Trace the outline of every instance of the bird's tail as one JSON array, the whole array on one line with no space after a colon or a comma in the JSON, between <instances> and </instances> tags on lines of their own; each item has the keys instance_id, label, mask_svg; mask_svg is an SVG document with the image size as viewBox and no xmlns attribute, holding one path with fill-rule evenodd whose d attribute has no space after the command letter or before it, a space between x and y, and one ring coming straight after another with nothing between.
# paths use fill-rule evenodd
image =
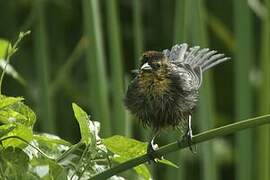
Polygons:
<instances>
[{"instance_id":1,"label":"bird's tail","mask_svg":"<svg viewBox=\"0 0 270 180\"><path fill-rule=\"evenodd\" d=\"M169 56L169 59L183 63L188 64L193 68L199 67L204 71L205 71L221 63L230 59L229 57L225 57L225 56L226 55L217 53L217 51L213 50L208 49L210 48L201 48L198 46L196 46L188 48L188 46L185 42L184 44L178 44L172 47L171 51L167 50L163 51L165 55Z\"/></svg>"}]
</instances>

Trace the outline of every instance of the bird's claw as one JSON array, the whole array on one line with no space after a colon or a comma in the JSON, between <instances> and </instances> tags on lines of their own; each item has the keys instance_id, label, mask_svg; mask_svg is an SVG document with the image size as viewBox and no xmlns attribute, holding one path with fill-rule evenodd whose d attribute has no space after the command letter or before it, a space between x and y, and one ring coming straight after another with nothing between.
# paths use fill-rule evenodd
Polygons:
<instances>
[{"instance_id":1,"label":"bird's claw","mask_svg":"<svg viewBox=\"0 0 270 180\"><path fill-rule=\"evenodd\" d=\"M186 134L185 138L188 144L190 151L194 154L196 154L197 151L196 146L195 144L195 148L193 148L192 143L192 137L193 137L191 132L190 134L190 131Z\"/></svg>"},{"instance_id":2,"label":"bird's claw","mask_svg":"<svg viewBox=\"0 0 270 180\"><path fill-rule=\"evenodd\" d=\"M155 155L155 151L158 149L158 145L156 144L154 144L154 139L156 138L153 138L149 143L147 147L147 154L149 159L148 163L151 164L151 162L157 163L161 158L162 160L162 157L158 157Z\"/></svg>"},{"instance_id":3,"label":"bird's claw","mask_svg":"<svg viewBox=\"0 0 270 180\"><path fill-rule=\"evenodd\" d=\"M188 123L188 129L187 131L183 137L179 142L180 145L182 141L186 141L189 147L190 151L194 154L196 154L197 149L196 148L196 144L195 147L195 151L192 145L192 139L193 135L191 125L191 116L189 116Z\"/></svg>"},{"instance_id":4,"label":"bird's claw","mask_svg":"<svg viewBox=\"0 0 270 180\"><path fill-rule=\"evenodd\" d=\"M188 146L190 150L193 154L196 154L196 150L197 152L196 147L195 145L195 148L193 148L192 143L192 135L189 134L191 133L187 133L180 139L182 140L178 140L178 144L181 145L183 142L188 144Z\"/></svg>"}]
</instances>

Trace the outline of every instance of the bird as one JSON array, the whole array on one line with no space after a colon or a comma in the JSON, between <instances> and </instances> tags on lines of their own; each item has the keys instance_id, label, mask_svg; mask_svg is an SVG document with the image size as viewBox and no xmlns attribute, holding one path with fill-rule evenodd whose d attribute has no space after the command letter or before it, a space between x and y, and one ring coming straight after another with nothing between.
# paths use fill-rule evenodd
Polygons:
<instances>
[{"instance_id":1,"label":"bird","mask_svg":"<svg viewBox=\"0 0 270 180\"><path fill-rule=\"evenodd\" d=\"M144 127L148 127L152 129L154 134L152 138L148 143L147 152L150 156L156 149L154 142L155 138L164 130L172 129L181 132L181 140L186 139L192 152L191 144L193 135L191 126L192 116L195 109L199 96L199 89L201 86L203 79L203 73L213 67L230 59L223 54L219 54L216 50L211 50L208 48L200 48L200 46L190 46L186 43L174 45L170 50L166 49L162 51L147 51L143 53L140 59L140 65L133 80L130 83L127 89L124 101L126 107L139 121Z\"/></svg>"}]
</instances>

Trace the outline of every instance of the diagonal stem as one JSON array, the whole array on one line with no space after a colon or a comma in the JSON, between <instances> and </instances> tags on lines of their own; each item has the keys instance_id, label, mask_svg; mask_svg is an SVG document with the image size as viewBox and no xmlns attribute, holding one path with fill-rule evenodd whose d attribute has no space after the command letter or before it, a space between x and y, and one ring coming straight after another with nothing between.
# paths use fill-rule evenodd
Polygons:
<instances>
[{"instance_id":1,"label":"diagonal stem","mask_svg":"<svg viewBox=\"0 0 270 180\"><path fill-rule=\"evenodd\" d=\"M265 115L241 121L220 127L205 131L194 136L193 136L192 140L192 144L196 144L213 139L218 137L223 136L237 132L245 129L254 127L265 124L270 123L270 114L266 114L268 115ZM129 160L112 168L105 171L92 177L91 179L106 179L110 177L119 173L137 166L150 160L147 154L143 155ZM188 143L185 141L180 142L182 143L177 142L171 143L162 147L155 151L154 156L159 157L163 156L175 151L188 147Z\"/></svg>"}]
</instances>

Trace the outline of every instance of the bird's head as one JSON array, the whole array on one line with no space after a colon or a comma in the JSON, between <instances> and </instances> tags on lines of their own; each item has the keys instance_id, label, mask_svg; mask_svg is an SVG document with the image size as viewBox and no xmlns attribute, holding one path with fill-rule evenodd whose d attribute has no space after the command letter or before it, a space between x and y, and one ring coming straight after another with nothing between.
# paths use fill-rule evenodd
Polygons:
<instances>
[{"instance_id":1,"label":"bird's head","mask_svg":"<svg viewBox=\"0 0 270 180\"><path fill-rule=\"evenodd\" d=\"M169 65L168 59L166 58L162 52L154 51L148 51L144 52L141 58L141 65L139 70L141 74L143 74L148 76L150 75L158 77L156 78L161 78L166 75Z\"/></svg>"},{"instance_id":2,"label":"bird's head","mask_svg":"<svg viewBox=\"0 0 270 180\"><path fill-rule=\"evenodd\" d=\"M162 52L154 51L148 51L144 53L143 54L141 58L141 65L139 69L139 84L141 88L143 91L151 94L160 95L164 94L167 89L168 91L168 89L170 82L169 76L170 72L170 64L167 57L166 58Z\"/></svg>"}]
</instances>

